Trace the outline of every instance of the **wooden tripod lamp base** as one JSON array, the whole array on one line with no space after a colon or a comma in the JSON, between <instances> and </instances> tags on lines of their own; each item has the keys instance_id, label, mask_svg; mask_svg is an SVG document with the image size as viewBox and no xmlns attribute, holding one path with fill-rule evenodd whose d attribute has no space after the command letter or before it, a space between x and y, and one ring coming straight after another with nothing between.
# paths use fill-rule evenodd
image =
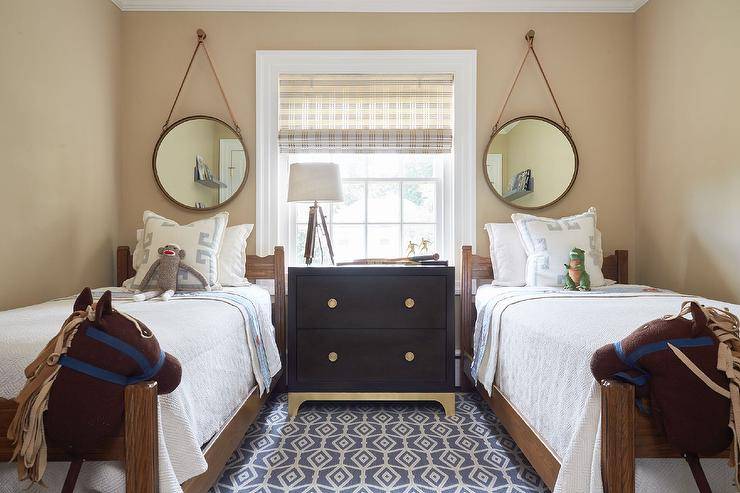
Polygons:
<instances>
[{"instance_id":1,"label":"wooden tripod lamp base","mask_svg":"<svg viewBox=\"0 0 740 493\"><path fill-rule=\"evenodd\" d=\"M326 241L331 264L334 265L334 253L324 213L318 202L343 202L343 193L339 165L334 163L292 163L289 169L288 202L313 202L310 206L304 255L306 265L312 265L317 241L321 247L319 232L320 226ZM319 218L321 223L319 227Z\"/></svg>"},{"instance_id":2,"label":"wooden tripod lamp base","mask_svg":"<svg viewBox=\"0 0 740 493\"><path fill-rule=\"evenodd\" d=\"M317 239L319 232L318 228L319 226L318 221L321 220L321 226L326 242L331 264L334 265L334 255L331 240L323 211L320 205L314 200L314 204L309 209L309 217L308 221L306 242L304 256L306 265L311 265L313 261Z\"/></svg>"}]
</instances>

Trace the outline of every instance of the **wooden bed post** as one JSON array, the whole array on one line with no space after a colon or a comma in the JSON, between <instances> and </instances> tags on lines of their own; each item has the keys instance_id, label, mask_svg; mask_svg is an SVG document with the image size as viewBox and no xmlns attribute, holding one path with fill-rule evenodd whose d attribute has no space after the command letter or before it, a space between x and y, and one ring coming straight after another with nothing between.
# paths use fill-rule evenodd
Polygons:
<instances>
[{"instance_id":1,"label":"wooden bed post","mask_svg":"<svg viewBox=\"0 0 740 493\"><path fill-rule=\"evenodd\" d=\"M158 444L158 409L157 386L156 382L148 381L126 386L125 391L125 451L126 493L155 493L159 491L159 474L158 467L159 463Z\"/></svg>"},{"instance_id":2,"label":"wooden bed post","mask_svg":"<svg viewBox=\"0 0 740 493\"><path fill-rule=\"evenodd\" d=\"M468 245L462 246L461 289L460 299L461 315L461 329L460 336L461 352L460 363L461 369L460 373L461 377L460 386L462 391L469 392L475 389L473 382L465 375L466 357L472 358L472 326L473 322L472 291L472 246Z\"/></svg>"},{"instance_id":3,"label":"wooden bed post","mask_svg":"<svg viewBox=\"0 0 740 493\"><path fill-rule=\"evenodd\" d=\"M635 401L634 386L613 380L606 380L601 383L601 467L602 479L605 493L635 493Z\"/></svg>"},{"instance_id":4,"label":"wooden bed post","mask_svg":"<svg viewBox=\"0 0 740 493\"><path fill-rule=\"evenodd\" d=\"M283 364L285 364L285 319L286 315L285 310L285 273L284 250L282 246L276 246L274 250L274 277L277 281L279 279L283 282L275 282L274 305L274 325L276 329L276 342L283 360Z\"/></svg>"},{"instance_id":5,"label":"wooden bed post","mask_svg":"<svg viewBox=\"0 0 740 493\"><path fill-rule=\"evenodd\" d=\"M628 250L615 250L615 256L617 260L617 281L622 284L628 284Z\"/></svg>"},{"instance_id":6,"label":"wooden bed post","mask_svg":"<svg viewBox=\"0 0 740 493\"><path fill-rule=\"evenodd\" d=\"M466 244L462 249L461 289L460 301L461 303L461 347L463 355L472 352L471 330L472 320L472 313L470 309L472 302L472 247Z\"/></svg>"},{"instance_id":7,"label":"wooden bed post","mask_svg":"<svg viewBox=\"0 0 740 493\"><path fill-rule=\"evenodd\" d=\"M122 286L123 282L130 277L133 270L132 258L130 252L130 248L127 246L118 246L116 254L116 286Z\"/></svg>"}]
</instances>

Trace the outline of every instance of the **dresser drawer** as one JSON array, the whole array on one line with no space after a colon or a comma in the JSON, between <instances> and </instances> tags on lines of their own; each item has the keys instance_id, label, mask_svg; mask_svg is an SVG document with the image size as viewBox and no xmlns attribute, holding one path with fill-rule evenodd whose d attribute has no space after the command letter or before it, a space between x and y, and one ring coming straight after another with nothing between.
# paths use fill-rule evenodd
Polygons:
<instances>
[{"instance_id":1,"label":"dresser drawer","mask_svg":"<svg viewBox=\"0 0 740 493\"><path fill-rule=\"evenodd\" d=\"M447 308L447 278L443 276L332 275L328 276L296 276L296 327L300 329L368 329L372 328L395 329L442 329L446 328Z\"/></svg>"},{"instance_id":2,"label":"dresser drawer","mask_svg":"<svg viewBox=\"0 0 740 493\"><path fill-rule=\"evenodd\" d=\"M445 343L446 332L442 330L383 330L371 329L331 330L300 330L297 335L296 375L298 384L329 382L345 384L350 387L360 381L365 385L375 382L428 382L441 383L446 380Z\"/></svg>"}]
</instances>

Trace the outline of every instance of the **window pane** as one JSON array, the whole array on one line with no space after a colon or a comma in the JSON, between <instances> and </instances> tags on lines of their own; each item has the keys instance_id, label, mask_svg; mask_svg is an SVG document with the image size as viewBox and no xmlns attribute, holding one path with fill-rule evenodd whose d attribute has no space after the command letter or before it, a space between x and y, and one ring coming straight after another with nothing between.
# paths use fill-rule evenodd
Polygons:
<instances>
[{"instance_id":1,"label":"window pane","mask_svg":"<svg viewBox=\"0 0 740 493\"><path fill-rule=\"evenodd\" d=\"M309 213L309 209L312 203L304 202L300 202L296 203L291 203L294 208L295 218L296 223L305 225L308 221Z\"/></svg>"},{"instance_id":2,"label":"window pane","mask_svg":"<svg viewBox=\"0 0 740 493\"><path fill-rule=\"evenodd\" d=\"M392 178L401 176L402 160L404 155L398 154L387 154L381 153L373 155L367 169L368 177L379 178Z\"/></svg>"},{"instance_id":3,"label":"window pane","mask_svg":"<svg viewBox=\"0 0 740 493\"><path fill-rule=\"evenodd\" d=\"M344 183L343 186L344 203L333 204L333 212L332 221L335 223L364 223L365 219L365 187L364 183Z\"/></svg>"},{"instance_id":4,"label":"window pane","mask_svg":"<svg viewBox=\"0 0 740 493\"><path fill-rule=\"evenodd\" d=\"M333 227L332 241L335 257L335 261L347 261L366 257L365 252L365 231L363 225L343 225L335 224ZM328 252L326 252L326 256L328 259Z\"/></svg>"},{"instance_id":5,"label":"window pane","mask_svg":"<svg viewBox=\"0 0 740 493\"><path fill-rule=\"evenodd\" d=\"M436 243L436 225L432 224L403 224L403 234L404 256L407 252L408 245L410 241L416 244L415 255L422 255L439 253ZM421 251L421 244L424 239L429 240L428 249L427 251Z\"/></svg>"},{"instance_id":6,"label":"window pane","mask_svg":"<svg viewBox=\"0 0 740 493\"><path fill-rule=\"evenodd\" d=\"M366 165L367 159L365 156L352 154L348 154L344 155L332 155L330 161L340 164L340 174L343 179L350 178L363 178L367 176L367 169ZM326 161L326 156L323 160Z\"/></svg>"},{"instance_id":7,"label":"window pane","mask_svg":"<svg viewBox=\"0 0 740 493\"><path fill-rule=\"evenodd\" d=\"M294 253L295 265L305 265L305 260L304 256L307 226L306 224L298 224L295 229L296 233L295 242L295 251Z\"/></svg>"},{"instance_id":8,"label":"window pane","mask_svg":"<svg viewBox=\"0 0 740 493\"><path fill-rule=\"evenodd\" d=\"M368 223L389 222L400 223L400 183L396 182L368 182L368 212L367 210Z\"/></svg>"},{"instance_id":9,"label":"window pane","mask_svg":"<svg viewBox=\"0 0 740 493\"><path fill-rule=\"evenodd\" d=\"M411 178L431 178L435 176L435 164L441 161L444 157L440 155L424 154L409 154L405 156L403 163L403 176Z\"/></svg>"},{"instance_id":10,"label":"window pane","mask_svg":"<svg viewBox=\"0 0 740 493\"><path fill-rule=\"evenodd\" d=\"M433 183L403 183L403 222L436 222L436 185Z\"/></svg>"},{"instance_id":11,"label":"window pane","mask_svg":"<svg viewBox=\"0 0 740 493\"><path fill-rule=\"evenodd\" d=\"M339 164L342 178L363 178L367 176L367 170L366 166L369 155L339 153L335 154L315 153L302 153L300 154L291 154L288 159L290 163L302 162L306 163L315 162L331 162Z\"/></svg>"},{"instance_id":12,"label":"window pane","mask_svg":"<svg viewBox=\"0 0 740 493\"><path fill-rule=\"evenodd\" d=\"M368 233L367 249L369 258L392 258L400 256L400 225L368 225Z\"/></svg>"}]
</instances>

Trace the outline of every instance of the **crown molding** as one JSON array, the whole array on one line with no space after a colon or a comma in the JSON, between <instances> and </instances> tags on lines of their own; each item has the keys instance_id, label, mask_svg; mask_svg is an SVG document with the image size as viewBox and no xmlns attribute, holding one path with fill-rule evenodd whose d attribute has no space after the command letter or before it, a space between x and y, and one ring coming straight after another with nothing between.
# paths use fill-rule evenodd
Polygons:
<instances>
[{"instance_id":1,"label":"crown molding","mask_svg":"<svg viewBox=\"0 0 740 493\"><path fill-rule=\"evenodd\" d=\"M635 12L637 11L649 1L650 0L633 0L634 7L633 11Z\"/></svg>"},{"instance_id":2,"label":"crown molding","mask_svg":"<svg viewBox=\"0 0 740 493\"><path fill-rule=\"evenodd\" d=\"M562 12L599 13L633 13L645 4L648 0L110 0L123 11L237 11L260 12L425 12L431 13L480 12Z\"/></svg>"}]
</instances>

